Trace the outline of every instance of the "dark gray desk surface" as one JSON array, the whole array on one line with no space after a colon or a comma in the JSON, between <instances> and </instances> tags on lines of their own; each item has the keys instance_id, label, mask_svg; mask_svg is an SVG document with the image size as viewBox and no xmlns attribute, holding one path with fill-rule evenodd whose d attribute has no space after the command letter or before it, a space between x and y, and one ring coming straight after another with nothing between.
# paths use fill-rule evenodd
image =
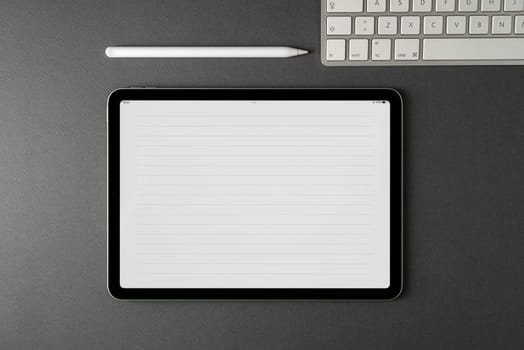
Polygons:
<instances>
[{"instance_id":1,"label":"dark gray desk surface","mask_svg":"<svg viewBox=\"0 0 524 350\"><path fill-rule=\"evenodd\" d=\"M3 1L0 5L0 261L0 349L268 349L371 349L522 348L524 344L524 67L370 68L324 68L319 59L319 1L274 0L72 1ZM106 96L115 88L139 85L176 87L396 87L405 95L406 167L405 294L394 302L331 301L227 302L118 302L106 292ZM106 45L291 45L315 51L303 58L275 60L109 60L103 55Z\"/></svg>"}]
</instances>

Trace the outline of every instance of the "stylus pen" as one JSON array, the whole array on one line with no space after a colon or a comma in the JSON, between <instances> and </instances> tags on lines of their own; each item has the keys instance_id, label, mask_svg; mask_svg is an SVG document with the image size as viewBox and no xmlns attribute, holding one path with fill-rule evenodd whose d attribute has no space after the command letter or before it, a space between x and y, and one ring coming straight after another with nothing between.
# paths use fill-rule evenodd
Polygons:
<instances>
[{"instance_id":1,"label":"stylus pen","mask_svg":"<svg viewBox=\"0 0 524 350\"><path fill-rule=\"evenodd\" d=\"M307 50L289 47L266 47L262 46L252 47L244 46L246 47L190 47L125 47L108 47L105 51L107 57L114 58L288 58L308 54Z\"/></svg>"}]
</instances>

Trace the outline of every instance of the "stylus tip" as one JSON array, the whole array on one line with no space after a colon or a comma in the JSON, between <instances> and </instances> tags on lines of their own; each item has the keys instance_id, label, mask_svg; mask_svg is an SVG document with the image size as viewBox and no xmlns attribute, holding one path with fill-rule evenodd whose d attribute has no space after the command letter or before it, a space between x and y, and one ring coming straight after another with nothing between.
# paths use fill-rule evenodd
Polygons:
<instances>
[{"instance_id":1,"label":"stylus tip","mask_svg":"<svg viewBox=\"0 0 524 350\"><path fill-rule=\"evenodd\" d=\"M297 56L304 55L309 53L309 51L301 49L297 49Z\"/></svg>"}]
</instances>

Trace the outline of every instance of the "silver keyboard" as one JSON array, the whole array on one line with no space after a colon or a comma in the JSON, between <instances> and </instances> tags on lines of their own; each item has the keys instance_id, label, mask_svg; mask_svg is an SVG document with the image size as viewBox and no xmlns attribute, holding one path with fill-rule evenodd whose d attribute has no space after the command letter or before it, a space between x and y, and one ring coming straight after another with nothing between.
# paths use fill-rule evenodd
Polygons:
<instances>
[{"instance_id":1,"label":"silver keyboard","mask_svg":"<svg viewBox=\"0 0 524 350\"><path fill-rule=\"evenodd\" d=\"M404 65L524 65L524 0L322 0L321 29L321 60L325 66L381 66Z\"/></svg>"}]
</instances>

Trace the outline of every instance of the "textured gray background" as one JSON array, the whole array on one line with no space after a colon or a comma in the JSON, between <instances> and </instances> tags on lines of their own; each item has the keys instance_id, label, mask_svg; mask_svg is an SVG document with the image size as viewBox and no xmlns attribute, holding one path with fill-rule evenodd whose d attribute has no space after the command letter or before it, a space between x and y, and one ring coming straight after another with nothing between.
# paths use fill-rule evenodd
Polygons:
<instances>
[{"instance_id":1,"label":"textured gray background","mask_svg":"<svg viewBox=\"0 0 524 350\"><path fill-rule=\"evenodd\" d=\"M523 348L524 226L524 67L370 68L325 68L319 63L319 0L171 0L123 1L1 0L0 13L0 349L144 349L195 349L304 349L495 348ZM406 172L405 293L394 302L254 302L118 302L106 292L106 97L112 89L134 85L185 87L396 87L405 94ZM103 55L106 45L228 45L293 45L315 51L306 57L284 60L109 60Z\"/></svg>"}]
</instances>

